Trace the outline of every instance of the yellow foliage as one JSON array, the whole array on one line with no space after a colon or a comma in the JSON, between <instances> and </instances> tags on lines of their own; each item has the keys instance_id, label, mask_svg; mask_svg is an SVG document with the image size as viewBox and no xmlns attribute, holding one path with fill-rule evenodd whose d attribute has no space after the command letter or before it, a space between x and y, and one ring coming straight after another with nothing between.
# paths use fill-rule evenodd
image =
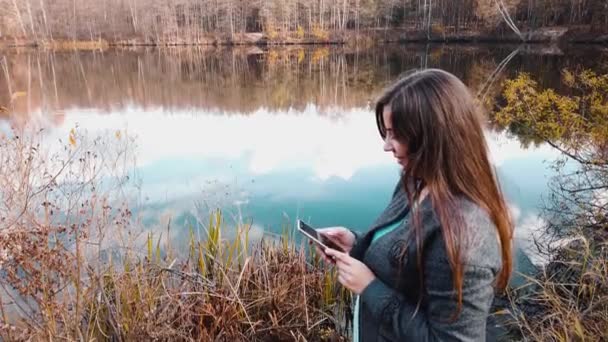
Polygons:
<instances>
[{"instance_id":1,"label":"yellow foliage","mask_svg":"<svg viewBox=\"0 0 608 342\"><path fill-rule=\"evenodd\" d=\"M495 114L495 121L503 126L515 125L525 128L529 133L542 139L561 143L567 148L576 149L586 143L603 144L608 143L608 75L598 75L592 71L586 70L576 75L565 69L563 75L563 82L569 89L569 95L559 95L552 89L540 90L538 84L528 74L522 73L515 79L506 81L503 95L507 104Z\"/></svg>"},{"instance_id":2,"label":"yellow foliage","mask_svg":"<svg viewBox=\"0 0 608 342\"><path fill-rule=\"evenodd\" d=\"M316 39L320 40L325 41L329 40L329 33L326 31L315 25L312 30L312 34Z\"/></svg>"},{"instance_id":3,"label":"yellow foliage","mask_svg":"<svg viewBox=\"0 0 608 342\"><path fill-rule=\"evenodd\" d=\"M446 28L443 24L437 23L433 23L431 26L431 32L438 35L442 35L446 34Z\"/></svg>"},{"instance_id":4,"label":"yellow foliage","mask_svg":"<svg viewBox=\"0 0 608 342\"><path fill-rule=\"evenodd\" d=\"M562 77L564 84L565 84L569 87L573 87L575 83L575 75L570 72L569 70L565 69L562 73Z\"/></svg>"},{"instance_id":5,"label":"yellow foliage","mask_svg":"<svg viewBox=\"0 0 608 342\"><path fill-rule=\"evenodd\" d=\"M305 32L302 26L298 25L296 33L296 37L299 39L303 39L305 35Z\"/></svg>"},{"instance_id":6,"label":"yellow foliage","mask_svg":"<svg viewBox=\"0 0 608 342\"><path fill-rule=\"evenodd\" d=\"M324 48L318 48L313 51L312 57L312 61L313 63L317 63L326 58L329 56L329 49L326 47L322 47Z\"/></svg>"},{"instance_id":7,"label":"yellow foliage","mask_svg":"<svg viewBox=\"0 0 608 342\"><path fill-rule=\"evenodd\" d=\"M266 33L269 39L272 40L276 39L278 37L278 33L277 31L271 23L268 23L266 26Z\"/></svg>"},{"instance_id":8,"label":"yellow foliage","mask_svg":"<svg viewBox=\"0 0 608 342\"><path fill-rule=\"evenodd\" d=\"M274 50L270 50L268 53L268 55L267 60L269 65L275 65L279 59L279 54L278 52Z\"/></svg>"}]
</instances>

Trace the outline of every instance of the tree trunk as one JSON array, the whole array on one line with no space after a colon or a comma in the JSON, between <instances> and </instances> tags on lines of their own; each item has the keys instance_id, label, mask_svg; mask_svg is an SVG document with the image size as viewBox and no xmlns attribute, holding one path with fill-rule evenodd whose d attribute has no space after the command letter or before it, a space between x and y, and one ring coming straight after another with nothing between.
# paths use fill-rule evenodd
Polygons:
<instances>
[{"instance_id":1,"label":"tree trunk","mask_svg":"<svg viewBox=\"0 0 608 342\"><path fill-rule=\"evenodd\" d=\"M320 0L319 18L319 22L320 30L324 30L324 0Z\"/></svg>"},{"instance_id":2,"label":"tree trunk","mask_svg":"<svg viewBox=\"0 0 608 342\"><path fill-rule=\"evenodd\" d=\"M38 41L38 38L37 31L34 27L34 22L31 9L30 0L26 0L26 6L29 18L30 24L30 29L33 35L35 40Z\"/></svg>"},{"instance_id":3,"label":"tree trunk","mask_svg":"<svg viewBox=\"0 0 608 342\"><path fill-rule=\"evenodd\" d=\"M233 15L233 7L232 3L228 6L228 10L229 14L228 17L230 29L230 36L232 40L234 38L234 34Z\"/></svg>"},{"instance_id":4,"label":"tree trunk","mask_svg":"<svg viewBox=\"0 0 608 342\"><path fill-rule=\"evenodd\" d=\"M432 0L427 0L429 1L428 6L428 17L426 27L427 25L427 39L430 40L431 36L431 28L432 10Z\"/></svg>"},{"instance_id":5,"label":"tree trunk","mask_svg":"<svg viewBox=\"0 0 608 342\"><path fill-rule=\"evenodd\" d=\"M17 5L17 4L16 0L14 0L12 1L17 18L18 21L22 32L23 37L25 38L27 37L27 33L23 22L19 8Z\"/></svg>"}]
</instances>

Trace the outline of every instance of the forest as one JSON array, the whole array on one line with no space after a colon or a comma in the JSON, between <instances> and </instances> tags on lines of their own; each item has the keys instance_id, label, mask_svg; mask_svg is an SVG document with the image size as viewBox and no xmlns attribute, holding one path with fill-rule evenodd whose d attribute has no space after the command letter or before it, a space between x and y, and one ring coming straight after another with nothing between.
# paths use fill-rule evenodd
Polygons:
<instances>
[{"instance_id":1,"label":"forest","mask_svg":"<svg viewBox=\"0 0 608 342\"><path fill-rule=\"evenodd\" d=\"M0 39L41 44L59 40L84 41L103 41L110 44L175 44L348 42L355 37L377 38L381 34L386 40L431 40L464 39L468 37L483 37L490 40L500 40L508 37L524 40L535 40L529 33L542 31L549 38L573 36L590 41L606 33L608 26L608 4L601 0L334 0L171 0L0 0Z\"/></svg>"}]
</instances>

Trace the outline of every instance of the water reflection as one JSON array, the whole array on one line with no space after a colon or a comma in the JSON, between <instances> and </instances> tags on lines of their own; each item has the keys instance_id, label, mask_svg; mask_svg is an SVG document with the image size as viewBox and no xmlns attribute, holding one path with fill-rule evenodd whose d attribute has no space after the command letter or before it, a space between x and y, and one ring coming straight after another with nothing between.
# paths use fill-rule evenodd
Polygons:
<instances>
[{"instance_id":1,"label":"water reflection","mask_svg":"<svg viewBox=\"0 0 608 342\"><path fill-rule=\"evenodd\" d=\"M139 211L147 226L165 227L169 217L178 228L176 234L191 226L198 226L209 209L221 207L232 222L245 221L254 223L258 230L279 232L283 223L304 217L317 226L342 225L362 230L369 226L386 203L399 174L398 168L391 156L382 150L382 142L378 135L373 114L369 109L335 109L320 116L314 105L309 105L305 110L271 111L261 109L248 115L217 115L215 111L177 112L167 115L162 110L150 111L139 108L107 115L68 111L62 126L54 129L48 136L49 142L67 136L72 126L95 134L125 130L137 140L138 174L142 181L141 195L147 199ZM497 168L504 189L521 226L516 233L521 246L533 247L530 237L535 227L538 201L545 190L549 171L543 161L557 157L556 151L546 146L523 149L517 139L506 134L488 131L487 135L493 163Z\"/></svg>"},{"instance_id":2,"label":"water reflection","mask_svg":"<svg viewBox=\"0 0 608 342\"><path fill-rule=\"evenodd\" d=\"M36 51L6 51L2 60L4 75L0 82L0 104L13 112L0 121L4 127L30 125L47 127L47 144L66 138L73 127L92 132L126 131L137 140L138 170L143 201L138 211L147 227L165 227L170 217L176 236L185 237L184 228L201 224L201 217L209 208L222 207L233 221L252 221L259 231L279 231L282 224L303 217L315 225L341 225L365 230L385 205L398 177L398 168L390 156L383 152L369 104L381 90L405 71L414 67L440 67L455 73L476 92L487 93L485 105L491 108L501 89L501 82L519 71L528 71L543 84L559 89L559 69L579 65L593 67L602 60L588 56L606 55L606 50L587 51L575 48L522 47L490 84L487 79L516 46L418 46L412 45L363 50L346 47L305 48L299 47L264 50L257 48L204 50L180 49L60 53ZM523 148L517 138L489 130L488 135L493 161L497 168L503 188L518 219L517 237L520 245L532 248L531 236L538 225L537 208L551 172L542 161L555 158L555 151L543 145Z\"/></svg>"},{"instance_id":3,"label":"water reflection","mask_svg":"<svg viewBox=\"0 0 608 342\"><path fill-rule=\"evenodd\" d=\"M33 118L60 125L68 108L90 108L109 113L133 106L166 111L203 108L239 113L250 113L262 108L285 110L291 108L302 110L311 102L320 108L335 106L346 108L365 106L379 91L405 71L412 68L437 67L447 69L463 79L475 91L479 91L500 64L517 46L450 46L404 45L362 50L346 47L331 47L313 48L297 47L262 50L258 48L220 49L203 50L191 49L113 50L102 52L57 52L22 50L5 51L0 61L3 71L0 80L0 105L14 110L13 122L21 124ZM520 47L518 53L492 84L488 98L493 99L500 89L501 81L520 70L531 72L542 84L558 86L560 74L555 71L568 66L583 65L592 67L598 64L607 53L603 49L585 50L578 47L570 48ZM41 118L33 113L45 113Z\"/></svg>"}]
</instances>

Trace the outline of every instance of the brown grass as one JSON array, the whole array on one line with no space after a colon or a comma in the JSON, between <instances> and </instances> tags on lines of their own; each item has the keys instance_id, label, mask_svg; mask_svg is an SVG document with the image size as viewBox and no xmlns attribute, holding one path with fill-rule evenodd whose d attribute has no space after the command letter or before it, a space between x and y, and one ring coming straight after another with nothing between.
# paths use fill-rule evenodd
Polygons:
<instances>
[{"instance_id":1,"label":"brown grass","mask_svg":"<svg viewBox=\"0 0 608 342\"><path fill-rule=\"evenodd\" d=\"M529 284L511 293L515 327L527 341L608 341L608 244L604 242L594 246L585 238L580 238L559 249L553 260L538 276L529 278Z\"/></svg>"},{"instance_id":2,"label":"brown grass","mask_svg":"<svg viewBox=\"0 0 608 342\"><path fill-rule=\"evenodd\" d=\"M0 339L11 340L178 340L267 341L288 340L311 341L344 341L347 331L344 318L350 307L350 294L337 285L335 273L320 266L319 258L296 246L287 229L279 238L265 238L255 243L249 236L250 225L237 225L235 238L222 238L227 223L218 210L211 214L204 236L198 239L191 229L186 250L176 249L163 234L141 229L126 200L120 201L116 193L125 193L125 183L133 142L127 132L91 139L74 129L56 151L42 144L39 136L15 135L0 139L3 163L0 167L0 283L2 293Z\"/></svg>"}]
</instances>

